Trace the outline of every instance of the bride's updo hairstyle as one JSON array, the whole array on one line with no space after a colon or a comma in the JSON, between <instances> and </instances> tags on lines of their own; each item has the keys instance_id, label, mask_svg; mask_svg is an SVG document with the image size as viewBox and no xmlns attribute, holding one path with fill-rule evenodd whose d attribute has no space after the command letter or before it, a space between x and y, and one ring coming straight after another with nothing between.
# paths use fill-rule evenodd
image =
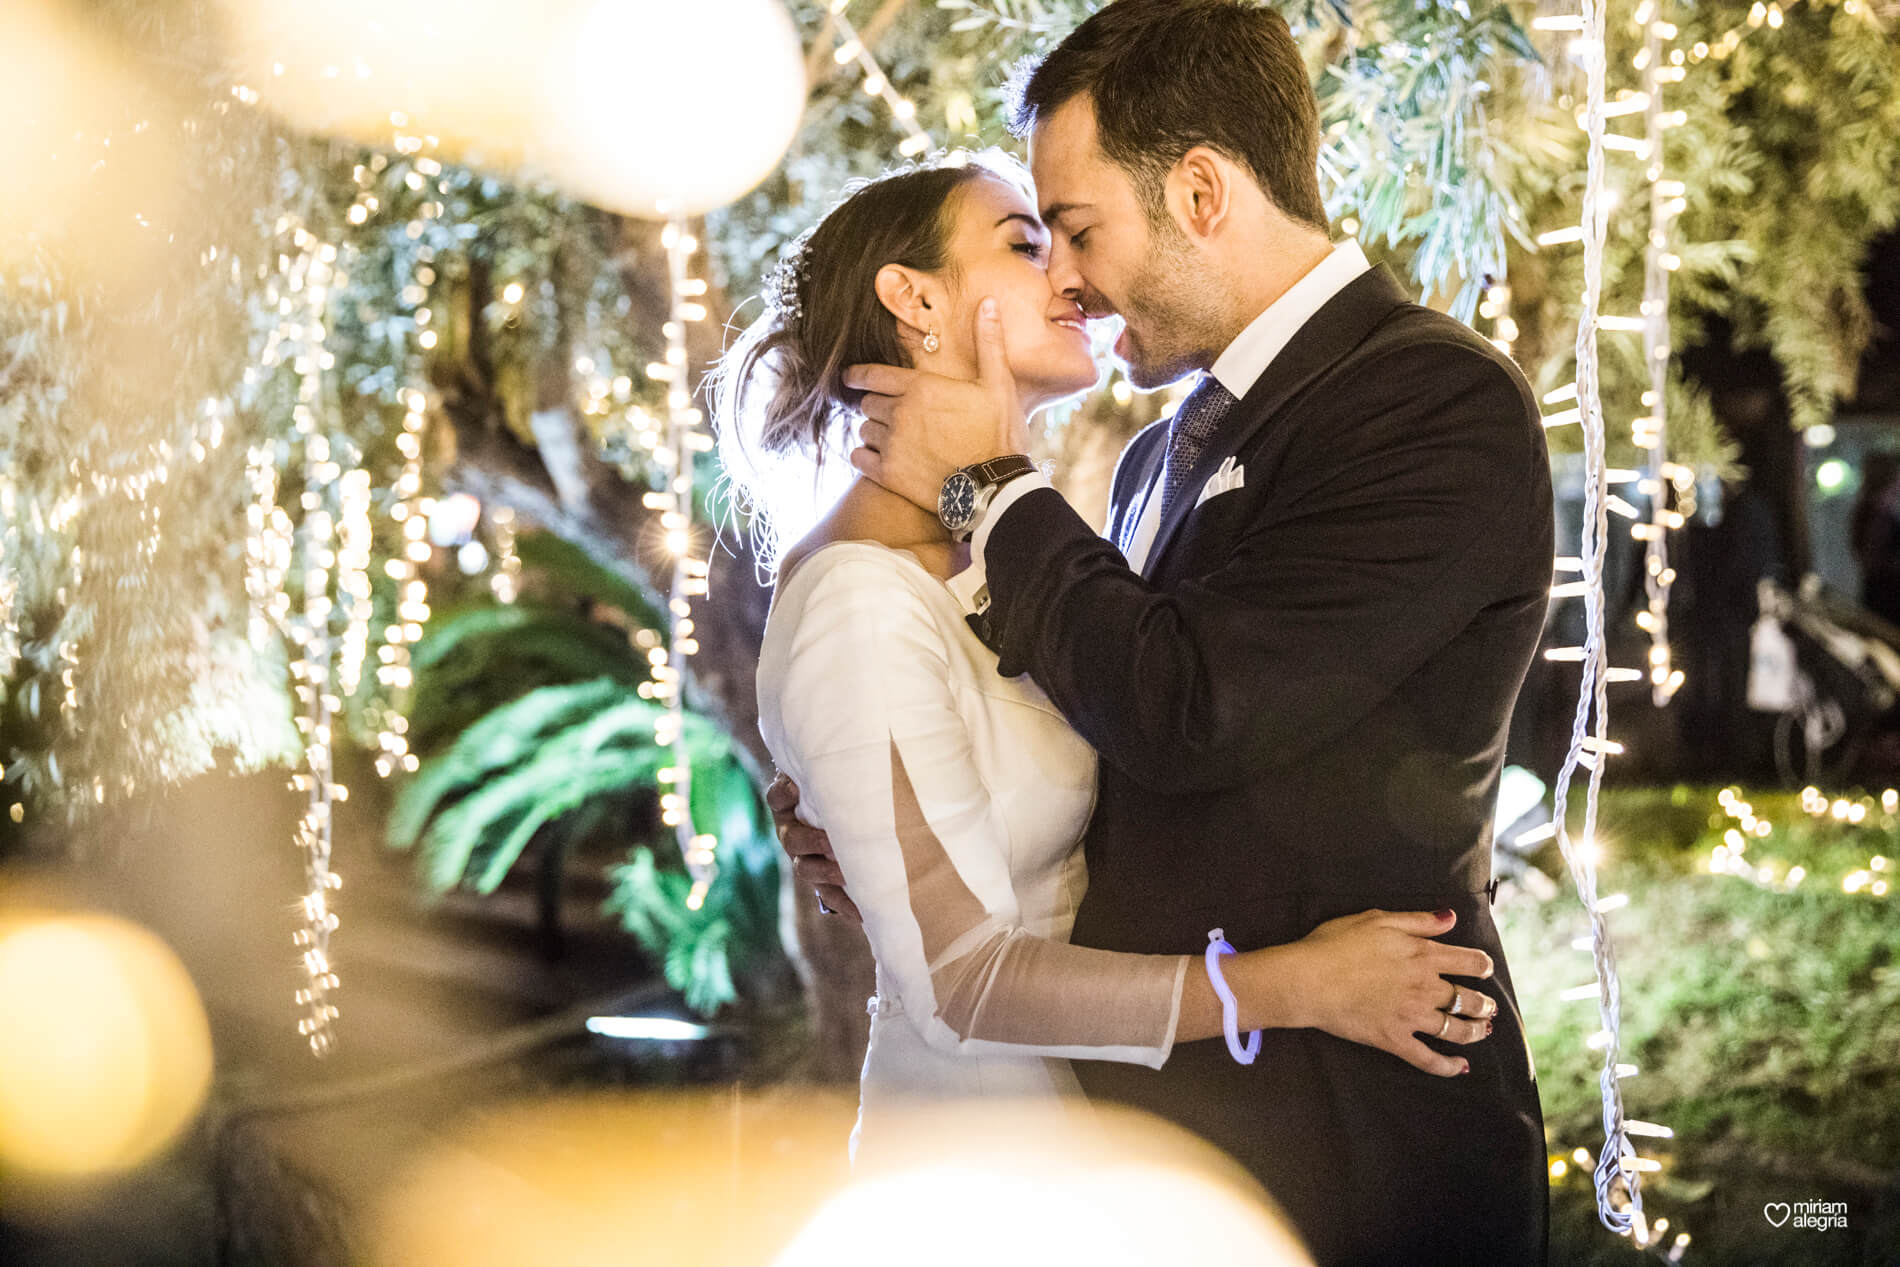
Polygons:
<instances>
[{"instance_id":1,"label":"bride's updo hairstyle","mask_svg":"<svg viewBox=\"0 0 1900 1267\"><path fill-rule=\"evenodd\" d=\"M888 264L956 277L949 247L961 191L978 178L1028 184L1019 162L993 151L979 155L960 153L856 183L805 238L790 249L764 287L765 309L712 370L715 425L722 462L746 509L754 513L754 550L764 573L775 568L780 546L802 535L835 498L848 467L849 437L863 394L844 385L844 370L855 364L912 365L897 319L876 296L875 277Z\"/></svg>"}]
</instances>

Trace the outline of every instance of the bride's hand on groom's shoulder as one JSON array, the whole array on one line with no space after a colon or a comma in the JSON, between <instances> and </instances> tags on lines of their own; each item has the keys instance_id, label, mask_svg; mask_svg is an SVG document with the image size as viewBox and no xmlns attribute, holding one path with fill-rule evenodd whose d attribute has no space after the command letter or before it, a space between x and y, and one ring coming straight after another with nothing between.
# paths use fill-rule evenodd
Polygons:
<instances>
[{"instance_id":1,"label":"bride's hand on groom's shoulder","mask_svg":"<svg viewBox=\"0 0 1900 1267\"><path fill-rule=\"evenodd\" d=\"M977 376L974 380L950 377L922 369L882 365L849 366L843 379L848 386L863 392L861 446L851 454L852 465L868 478L934 514L944 481L956 470L998 457L1028 451L1027 425L1005 349L1002 322L993 298L979 304L975 330Z\"/></svg>"},{"instance_id":2,"label":"bride's hand on groom's shoulder","mask_svg":"<svg viewBox=\"0 0 1900 1267\"><path fill-rule=\"evenodd\" d=\"M1294 1022L1389 1052L1428 1073L1450 1077L1470 1071L1468 1061L1436 1051L1422 1039L1429 1037L1456 1044L1475 1043L1490 1035L1497 1000L1475 987L1451 979L1489 980L1494 970L1485 951L1436 941L1456 924L1454 912L1392 912L1370 910L1324 923L1292 946L1295 984Z\"/></svg>"}]
</instances>

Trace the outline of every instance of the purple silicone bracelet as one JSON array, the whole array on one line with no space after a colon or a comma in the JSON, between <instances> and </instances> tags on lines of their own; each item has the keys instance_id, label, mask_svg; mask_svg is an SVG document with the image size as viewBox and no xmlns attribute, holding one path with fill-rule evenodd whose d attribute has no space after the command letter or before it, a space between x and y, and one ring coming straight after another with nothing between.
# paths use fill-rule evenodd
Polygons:
<instances>
[{"instance_id":1,"label":"purple silicone bracelet","mask_svg":"<svg viewBox=\"0 0 1900 1267\"><path fill-rule=\"evenodd\" d=\"M1224 930L1217 928L1209 932L1209 944L1205 957L1208 976L1223 1005L1223 1021L1227 1045L1234 1059L1242 1065L1252 1065L1261 1048L1262 1036L1259 1030L1251 1031L1247 1045L1243 1048L1239 1038L1237 999L1225 980L1219 965L1219 958L1236 953L1234 949L1224 938Z\"/></svg>"}]
</instances>

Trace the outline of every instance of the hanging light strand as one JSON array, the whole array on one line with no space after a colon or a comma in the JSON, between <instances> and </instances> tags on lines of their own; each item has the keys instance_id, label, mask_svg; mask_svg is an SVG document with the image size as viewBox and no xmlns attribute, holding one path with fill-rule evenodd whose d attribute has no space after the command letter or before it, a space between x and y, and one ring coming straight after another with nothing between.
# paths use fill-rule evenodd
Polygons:
<instances>
[{"instance_id":1,"label":"hanging light strand","mask_svg":"<svg viewBox=\"0 0 1900 1267\"><path fill-rule=\"evenodd\" d=\"M829 9L838 41L832 57L840 67L855 62L862 71L861 87L865 94L881 98L905 136L898 146L898 153L906 158L917 158L932 147L933 141L918 122L916 104L894 88L857 30L845 14L850 0L830 0Z\"/></svg>"},{"instance_id":2,"label":"hanging light strand","mask_svg":"<svg viewBox=\"0 0 1900 1267\"><path fill-rule=\"evenodd\" d=\"M405 359L408 384L396 392L404 411L396 445L403 464L393 486L390 514L403 544L384 564L385 575L396 585L396 618L383 627L376 681L383 692L373 709L377 722L379 751L373 767L385 778L399 770L414 773L420 761L409 748L403 704L413 683L412 647L422 637L429 614L427 583L420 569L433 553L427 538L430 500L421 495L424 440L429 416L426 359L439 340L433 325L433 288L438 279L434 248L426 239L431 223L440 217L448 187L432 135L408 133L408 116L398 111L390 115L396 153L410 160L402 182L411 192L430 190L403 228L403 236L414 244L407 281L398 296L409 310L410 330ZM378 206L372 178L389 167L386 154L355 170L361 191L349 214L353 223L367 222Z\"/></svg>"},{"instance_id":3,"label":"hanging light strand","mask_svg":"<svg viewBox=\"0 0 1900 1267\"><path fill-rule=\"evenodd\" d=\"M1557 560L1558 570L1579 573L1581 580L1553 585L1553 597L1580 597L1586 606L1584 645L1547 652L1547 659L1580 661L1582 672L1569 746L1556 782L1552 830L1590 919L1589 945L1596 977L1587 995L1580 986L1575 997L1595 997L1601 1026L1588 1045L1602 1053L1603 1066L1599 1081L1606 1143L1595 1170L1598 1214L1605 1226L1647 1248L1651 1235L1642 1211L1640 1173L1658 1164L1636 1155L1624 1115L1621 1090L1620 984L1607 916L1618 904L1599 900L1596 825L1602 776L1607 758L1623 749L1608 738L1607 682L1620 675L1605 664L1603 569L1609 511L1619 499L1609 493L1598 357L1598 331L1630 327L1600 313L1604 249L1610 208L1605 178L1607 143L1605 6L1602 0L1583 0L1581 13L1536 19L1537 29L1574 32L1569 51L1587 72L1586 105L1580 123L1588 138L1581 224L1540 236L1540 245L1582 242L1584 285L1576 345L1575 387L1551 393L1545 403L1576 403L1545 420L1547 426L1575 424L1582 428L1585 463L1583 520L1578 558ZM1568 810L1572 783L1580 768L1587 773L1582 837L1571 835Z\"/></svg>"},{"instance_id":4,"label":"hanging light strand","mask_svg":"<svg viewBox=\"0 0 1900 1267\"><path fill-rule=\"evenodd\" d=\"M303 979L294 997L304 1013L297 1026L319 1058L332 1051L338 1010L329 1000L339 984L330 959L330 937L339 923L331 905L341 880L331 868L334 805L347 798L347 789L335 782L331 731L342 702L333 690L337 641L333 636L332 567L339 562L331 490L344 482L321 422L323 373L335 363L325 346L328 299L339 282L336 249L285 216L278 223L293 249L278 253L278 275L269 294L281 314L260 360L265 368L288 366L297 389L292 414L292 450L301 447L301 552L292 533L276 531L282 510L266 503L274 501L274 480L258 470L274 451L253 449L253 533L263 521L262 542L253 536L252 566L254 618L262 599L265 629L280 610L295 653L289 672L299 709L296 721L304 746L303 760L290 785L306 797L294 837L304 864L305 888L293 941L301 956ZM293 615L288 597L273 589L275 563L295 557L303 610Z\"/></svg>"},{"instance_id":5,"label":"hanging light strand","mask_svg":"<svg viewBox=\"0 0 1900 1267\"><path fill-rule=\"evenodd\" d=\"M675 831L691 883L686 905L693 910L703 905L717 871L717 837L696 831L691 808L692 786L691 755L684 740L684 661L697 651L691 601L708 593L709 560L698 557L693 527L695 506L694 457L713 448L712 437L703 430L704 414L695 404L686 343L686 326L708 315L696 296L704 295L705 283L690 276L690 262L699 245L682 217L674 216L661 233L668 259L671 298L669 316L664 328L667 345L665 364L651 368L667 385L666 442L654 448L654 460L665 481L661 490L648 495L647 506L658 511L664 547L674 560L668 605L672 624L668 645L649 648L656 695L667 707L656 724L655 744L673 749L673 760L659 771L662 822Z\"/></svg>"},{"instance_id":6,"label":"hanging light strand","mask_svg":"<svg viewBox=\"0 0 1900 1267\"><path fill-rule=\"evenodd\" d=\"M1681 263L1672 248L1672 227L1686 205L1682 183L1666 179L1665 132L1683 121L1682 113L1664 110L1664 84L1682 79L1681 52L1668 49L1678 29L1660 13L1660 0L1640 0L1633 19L1643 34L1643 46L1634 63L1640 73L1647 148L1648 220L1645 243L1644 338L1648 385L1643 397L1647 413L1635 421L1632 439L1646 452L1641 486L1651 508L1647 522L1631 525L1632 535L1644 544L1646 605L1637 622L1650 636L1649 667L1652 704L1663 708L1684 682L1684 673L1673 665L1669 641L1668 608L1676 573L1669 561L1668 533L1683 526L1684 516L1672 502L1692 486L1694 473L1667 460L1668 382L1672 351L1670 312L1670 275Z\"/></svg>"},{"instance_id":7,"label":"hanging light strand","mask_svg":"<svg viewBox=\"0 0 1900 1267\"><path fill-rule=\"evenodd\" d=\"M385 778L399 768L412 773L420 764L406 743L407 721L396 701L413 685L410 647L422 634L421 620L409 620L411 616L427 617L427 587L419 573L419 564L430 557L426 517L420 506L422 436L426 421L427 395L418 387L404 387L398 394L405 411L397 443L404 462L393 488L394 498L389 515L401 534L401 547L384 562L385 573L397 587L397 617L383 628L376 680L388 693L379 706L379 753L374 767Z\"/></svg>"}]
</instances>

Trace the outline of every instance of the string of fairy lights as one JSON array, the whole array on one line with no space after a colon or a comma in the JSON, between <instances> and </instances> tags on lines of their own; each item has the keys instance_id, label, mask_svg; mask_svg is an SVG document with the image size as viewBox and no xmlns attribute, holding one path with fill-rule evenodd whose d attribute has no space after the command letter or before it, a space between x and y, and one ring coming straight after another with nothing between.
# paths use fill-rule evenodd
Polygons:
<instances>
[{"instance_id":1,"label":"string of fairy lights","mask_svg":"<svg viewBox=\"0 0 1900 1267\"><path fill-rule=\"evenodd\" d=\"M1667 401L1672 342L1669 309L1669 276L1682 262L1673 246L1674 222L1686 207L1685 186L1665 174L1665 132L1686 122L1685 112L1664 109L1663 88L1686 77L1684 51L1669 47L1679 29L1661 16L1659 0L1639 0L1630 20L1643 39L1630 64L1640 77L1638 88L1619 90L1616 100L1603 102L1604 119L1642 114L1645 134L1639 138L1604 129L1603 148L1642 160L1649 212L1644 251L1644 292L1638 316L1596 315L1597 330L1636 334L1642 337L1647 381L1640 398L1644 412L1631 421L1631 442L1643 455L1642 470L1610 469L1605 476L1608 486L1634 486L1649 506L1646 512L1621 495L1605 491L1604 503L1611 512L1630 521L1629 532L1643 545L1646 603L1635 619L1650 641L1647 669L1634 679L1620 672L1609 680L1650 680L1652 704L1664 707L1684 682L1684 674L1673 665L1666 614L1676 573L1669 563L1667 533L1683 526L1693 509L1694 471L1667 458ZM1499 281L1488 290L1479 312L1494 321L1493 343L1508 353L1518 331L1509 314L1509 285ZM1584 224L1539 234L1538 246L1553 246L1584 241ZM1535 19L1536 29L1573 32L1581 29L1574 15ZM1550 426L1574 424L1582 417L1580 410L1567 410L1546 420ZM1545 398L1551 404L1573 399L1566 388Z\"/></svg>"},{"instance_id":2,"label":"string of fairy lights","mask_svg":"<svg viewBox=\"0 0 1900 1267\"><path fill-rule=\"evenodd\" d=\"M655 725L655 745L672 750L672 761L658 770L662 822L675 831L691 883L686 904L695 911L703 905L717 872L717 837L697 831L692 810L692 759L685 743L684 662L698 650L691 601L708 593L710 561L695 550L695 457L714 447L702 410L695 404L686 343L687 324L705 320L708 314L700 299L708 290L705 280L691 276L691 259L700 247L683 217L672 215L662 233L662 245L667 255L670 292L669 316L662 329L666 342L665 361L648 366L649 376L666 385L666 439L651 451L661 487L646 494L645 505L656 512L663 545L673 561L668 602L672 625L668 642L648 649L651 672L650 694L666 706Z\"/></svg>"},{"instance_id":3,"label":"string of fairy lights","mask_svg":"<svg viewBox=\"0 0 1900 1267\"><path fill-rule=\"evenodd\" d=\"M1651 639L1648 667L1653 705L1664 707L1683 683L1684 674L1673 666L1668 636L1668 605L1676 573L1669 563L1668 533L1683 526L1686 516L1671 501L1688 496L1694 484L1694 472L1667 460L1667 392L1672 351L1669 307L1670 273L1680 267L1680 258L1672 249L1673 225L1686 204L1684 185L1665 177L1665 132L1687 121L1684 112L1664 110L1663 85L1682 80L1684 51L1667 47L1679 29L1660 15L1660 0L1640 0L1631 21L1643 33L1643 45L1632 61L1642 81L1631 102L1640 104L1646 124L1642 151L1649 196L1641 319L1648 384L1642 398L1647 413L1633 423L1632 440L1645 454L1645 465L1638 486L1651 508L1647 522L1631 524L1630 533L1644 545L1646 606L1636 619Z\"/></svg>"},{"instance_id":4,"label":"string of fairy lights","mask_svg":"<svg viewBox=\"0 0 1900 1267\"><path fill-rule=\"evenodd\" d=\"M714 447L691 380L686 339L688 324L706 320L707 281L692 275L692 260L700 245L684 217L672 215L661 234L668 261L669 313L664 326L665 360L648 365L648 376L664 385L667 395L663 421L635 405L624 415L634 443L648 451L659 486L645 496L646 508L657 512L661 542L673 562L667 603L672 625L668 638L635 638L650 660L651 682L642 684L641 693L666 705L655 726L655 745L673 750L673 759L658 771L662 823L674 831L691 882L686 906L697 911L704 903L718 870L718 838L697 828L692 810L692 761L683 741L685 723L684 662L697 651L692 601L708 593L710 560L700 552L695 532L695 458ZM838 66L858 65L862 91L883 101L904 137L896 149L906 159L921 155L934 144L918 122L916 104L896 90L846 13L850 0L832 0L828 7L836 37L833 59ZM494 583L497 595L510 602L516 590L512 524L497 524L498 565ZM594 392L603 399L610 389L602 382Z\"/></svg>"},{"instance_id":5,"label":"string of fairy lights","mask_svg":"<svg viewBox=\"0 0 1900 1267\"><path fill-rule=\"evenodd\" d=\"M1601 313L1604 250L1611 207L1606 194L1606 158L1612 149L1632 150L1630 144L1612 145L1608 128L1606 10L1604 0L1582 0L1580 13L1536 18L1535 29L1573 33L1570 54L1585 70L1587 89L1580 123L1588 138L1580 224L1539 238L1541 245L1580 241L1583 248L1583 293L1575 347L1576 381L1545 396L1545 403L1570 406L1546 417L1545 426L1580 425L1583 434L1585 467L1583 516L1578 557L1557 560L1557 569L1578 574L1581 579L1552 585L1552 598L1582 598L1585 608L1585 634L1582 646L1554 649L1547 657L1581 664L1581 681L1568 749L1556 781L1550 835L1554 835L1591 922L1587 942L1595 970L1594 981L1565 992L1565 998L1596 1000L1601 1028L1588 1040L1604 1061L1599 1081L1605 1144L1594 1170L1599 1219L1610 1229L1648 1248L1652 1234L1643 1215L1640 1175L1659 1164L1637 1154L1623 1107L1621 1081L1637 1072L1620 1060L1620 985L1607 915L1620 904L1599 897L1596 826L1600 791L1607 758L1623 750L1608 738L1607 686L1614 672L1606 663L1603 572L1609 515L1617 498L1610 491L1600 379L1598 331L1627 328L1627 322ZM1581 835L1573 837L1568 817L1572 782L1580 769L1587 774Z\"/></svg>"},{"instance_id":6,"label":"string of fairy lights","mask_svg":"<svg viewBox=\"0 0 1900 1267\"><path fill-rule=\"evenodd\" d=\"M1691 1240L1686 1231L1668 1239L1669 1220L1645 1221L1639 1176L1660 1169L1660 1162L1638 1155L1629 1137L1669 1138L1669 1127L1624 1118L1619 1087L1639 1069L1619 1060L1618 990L1613 953L1603 915L1628 901L1624 895L1596 898L1595 808L1603 760L1623 749L1607 739L1606 683L1648 679L1653 704L1665 706L1685 681L1670 659L1668 609L1675 574L1668 555L1668 535L1694 513L1694 471L1668 458L1669 275L1682 266L1675 240L1676 220L1687 207L1685 185L1667 175L1665 133L1687 121L1683 111L1665 109L1664 88L1684 81L1687 64L1726 59L1757 29L1781 29L1786 17L1781 5L1757 2L1735 28L1686 50L1671 46L1679 32L1660 12L1660 0L1639 0L1630 19L1643 38L1630 64L1641 78L1638 88L1605 100L1604 0L1584 0L1583 14L1537 18L1537 29L1579 33L1571 46L1590 72L1588 102L1578 121L1590 137L1583 222L1539 236L1540 247L1581 242L1585 252L1585 307L1578 334L1577 381L1545 396L1546 405L1572 405L1546 418L1547 426L1582 424L1586 436L1585 517L1581 556L1556 560L1557 570L1581 574L1581 580L1553 585L1552 598L1583 597L1586 602L1586 645L1553 649L1547 658L1582 663L1584 671L1572 742L1557 789L1555 821L1544 835L1556 835L1591 916L1591 934L1576 943L1596 958L1596 980L1563 993L1567 1000L1597 999L1604 1024L1589 1043L1602 1053L1605 1148L1596 1161L1584 1147L1551 1161L1552 1179L1560 1179L1572 1163L1593 1169L1603 1223L1671 1262L1680 1261ZM1625 317L1600 314L1602 252L1609 208L1602 180L1605 151L1630 154L1643 161L1648 197L1641 315ZM1643 543L1646 603L1635 619L1650 642L1647 669L1610 668L1604 663L1602 568L1606 510L1629 520L1632 537ZM1642 471L1612 471L1604 467L1602 407L1596 381L1596 332L1631 332L1642 337L1648 380L1630 438L1644 455ZM1766 835L1769 827L1732 788L1722 794L1722 806L1738 823L1713 850L1709 869L1786 891L1801 883L1806 871L1753 862L1744 853L1749 838ZM1844 892L1886 896L1891 860L1877 855L1840 880ZM1488 290L1481 313L1494 321L1493 342L1508 352L1517 330L1509 315L1509 288L1501 283ZM1802 796L1807 813L1853 822L1867 813L1863 802L1827 798L1811 787ZM1569 780L1577 767L1590 771L1582 833L1574 848L1567 827ZM1604 127L1605 119L1641 112L1645 118L1642 138L1620 136ZM1649 504L1647 515L1609 489L1633 483ZM1887 815L1900 808L1900 795L1889 790L1881 800ZM1849 15L1859 12L1862 0L1844 0Z\"/></svg>"},{"instance_id":7,"label":"string of fairy lights","mask_svg":"<svg viewBox=\"0 0 1900 1267\"><path fill-rule=\"evenodd\" d=\"M275 631L287 634L295 656L289 667L304 755L290 782L306 799L294 835L304 865L305 893L300 904L300 926L293 934L303 975L294 997L304 1013L297 1026L315 1055L325 1055L333 1048L337 1009L329 998L339 985L329 956L330 937L339 924L331 903L342 881L331 868L335 808L349 793L334 777L333 724L345 678L352 674L349 648L361 648L357 576L368 568L367 480L353 463L347 477L324 426L324 374L335 362L327 347L329 298L345 281L337 266L339 251L288 214L278 220L276 266L264 295L279 316L246 383L286 370L296 390L286 448L300 455L303 488L298 496L299 524L278 504L277 439L253 448L250 459L253 501L248 513L247 584L252 601L252 634L260 641ZM286 584L294 575L303 600L300 612L293 610ZM338 580L345 605L332 600L332 580ZM333 628L340 608L346 624L340 639Z\"/></svg>"},{"instance_id":8,"label":"string of fairy lights","mask_svg":"<svg viewBox=\"0 0 1900 1267\"><path fill-rule=\"evenodd\" d=\"M916 158L932 148L933 140L918 123L916 104L895 89L846 14L850 0L830 0L828 7L831 21L837 36L837 43L832 55L835 63L842 67L856 62L862 73L861 86L864 94L882 99L905 136L898 146L898 153L905 158Z\"/></svg>"},{"instance_id":9,"label":"string of fairy lights","mask_svg":"<svg viewBox=\"0 0 1900 1267\"><path fill-rule=\"evenodd\" d=\"M390 517L402 535L402 548L385 560L384 572L399 590L397 618L383 627L377 681L391 693L379 706L377 774L387 777L398 769L414 773L420 762L407 745L407 719L393 701L413 684L410 648L421 636L427 615L427 584L420 574L420 565L428 560L431 552L426 536L428 518L420 503L422 438L427 416L427 397L421 388L404 387L398 395L405 409L397 442L404 464L394 484Z\"/></svg>"},{"instance_id":10,"label":"string of fairy lights","mask_svg":"<svg viewBox=\"0 0 1900 1267\"><path fill-rule=\"evenodd\" d=\"M421 638L429 616L428 585L421 568L433 554L427 536L433 499L422 494L424 441L430 413L423 359L438 343L432 294L438 280L434 247L427 239L430 224L441 216L447 187L443 166L435 155L439 142L435 136L410 130L408 116L400 111L390 114L395 154L409 160L402 184L411 192L427 193L403 228L404 237L415 244L407 260L408 276L397 297L411 319L404 351L408 379L396 394L404 413L395 443L403 465L392 485L389 516L401 535L402 547L385 561L384 572L397 589L396 618L383 625L376 680L384 693L369 709L377 730L376 772L382 777L419 769L419 759L407 742L408 720L399 704L413 684L412 648ZM364 225L381 208L374 181L388 168L389 156L379 153L354 170L358 192L345 217L354 225Z\"/></svg>"}]
</instances>

